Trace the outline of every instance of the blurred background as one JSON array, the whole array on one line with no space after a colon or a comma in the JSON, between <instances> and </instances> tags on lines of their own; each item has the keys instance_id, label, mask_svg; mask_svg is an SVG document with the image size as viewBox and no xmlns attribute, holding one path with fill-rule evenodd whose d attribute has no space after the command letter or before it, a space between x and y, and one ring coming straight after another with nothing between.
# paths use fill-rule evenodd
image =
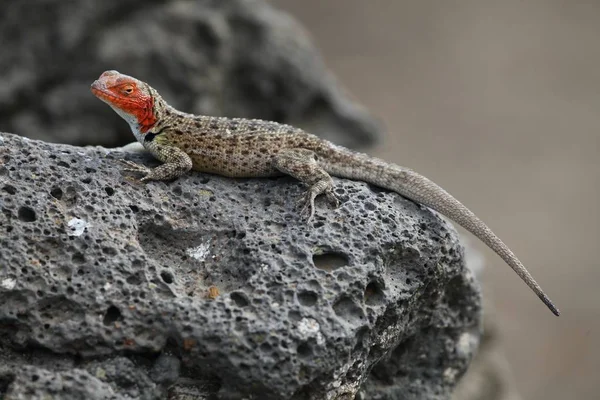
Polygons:
<instances>
[{"instance_id":1,"label":"blurred background","mask_svg":"<svg viewBox=\"0 0 600 400\"><path fill-rule=\"evenodd\" d=\"M470 240L487 258L484 289L497 308L496 320L506 356L523 400L596 399L600 390L600 296L598 286L600 279L597 250L600 239L600 220L597 207L600 202L600 2L577 2L557 0L502 1L364 0L272 0L274 4L290 12L306 26L330 68L355 97L386 124L385 137L371 153L423 173L455 195L491 226L518 256L562 311L561 317L554 318L497 256L474 239Z\"/></svg>"}]
</instances>

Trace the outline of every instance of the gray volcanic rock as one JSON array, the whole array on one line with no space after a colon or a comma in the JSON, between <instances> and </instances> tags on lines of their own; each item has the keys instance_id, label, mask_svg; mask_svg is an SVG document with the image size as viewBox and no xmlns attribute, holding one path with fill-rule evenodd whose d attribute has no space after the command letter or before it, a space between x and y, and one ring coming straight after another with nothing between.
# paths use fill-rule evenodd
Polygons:
<instances>
[{"instance_id":1,"label":"gray volcanic rock","mask_svg":"<svg viewBox=\"0 0 600 400\"><path fill-rule=\"evenodd\" d=\"M172 182L137 183L121 173L117 159L126 158L156 166L150 156L40 142L2 133L0 141L0 396L9 399L50 396L63 398L224 399L366 399L447 399L472 357L479 339L480 299L477 285L465 264L455 230L433 212L402 197L359 182L335 179L342 206L332 210L321 200L313 224L302 223L294 203L304 188L292 178L260 179L230 179L196 172Z\"/></svg>"},{"instance_id":2,"label":"gray volcanic rock","mask_svg":"<svg viewBox=\"0 0 600 400\"><path fill-rule=\"evenodd\" d=\"M92 362L87 365L85 370L74 367L58 372L55 367L52 371L47 369L29 365L23 362L12 364L13 371L7 372L5 376L10 378L10 389L5 398L10 399L78 399L83 400L96 399L100 400L119 399L148 399L161 397L161 391L157 389L157 385L148 378L146 372L137 367L128 358L118 357L113 359L101 362ZM117 383L112 385L105 382L107 380ZM119 393L114 390L113 386L118 386ZM108 375L107 370L114 372Z\"/></svg>"},{"instance_id":3,"label":"gray volcanic rock","mask_svg":"<svg viewBox=\"0 0 600 400\"><path fill-rule=\"evenodd\" d=\"M369 114L350 99L334 80L302 27L286 14L278 11L262 0L200 0L188 1L140 0L97 1L30 0L3 2L0 17L0 36L3 40L0 61L0 129L37 139L75 144L123 145L132 139L128 127L89 92L89 86L104 70L115 69L152 84L175 107L190 113L268 119L295 125L348 147L365 146L374 143L380 129Z\"/></svg>"}]
</instances>

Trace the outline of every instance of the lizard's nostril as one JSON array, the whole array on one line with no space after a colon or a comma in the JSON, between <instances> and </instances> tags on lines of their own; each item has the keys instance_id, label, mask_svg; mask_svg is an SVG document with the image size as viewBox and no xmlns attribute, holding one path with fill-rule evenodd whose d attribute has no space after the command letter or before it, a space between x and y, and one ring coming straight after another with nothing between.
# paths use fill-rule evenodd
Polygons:
<instances>
[{"instance_id":1,"label":"lizard's nostril","mask_svg":"<svg viewBox=\"0 0 600 400\"><path fill-rule=\"evenodd\" d=\"M102 84L98 81L100 80L95 80L91 85L91 89L96 89L96 90L100 89L101 85Z\"/></svg>"}]
</instances>

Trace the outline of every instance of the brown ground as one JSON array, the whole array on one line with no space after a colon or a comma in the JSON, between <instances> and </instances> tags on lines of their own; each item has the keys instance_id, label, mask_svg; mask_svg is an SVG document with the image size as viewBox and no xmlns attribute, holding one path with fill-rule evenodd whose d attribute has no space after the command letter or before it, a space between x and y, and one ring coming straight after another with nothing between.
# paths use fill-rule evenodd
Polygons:
<instances>
[{"instance_id":1,"label":"brown ground","mask_svg":"<svg viewBox=\"0 0 600 400\"><path fill-rule=\"evenodd\" d=\"M353 94L383 120L390 132L374 154L420 171L449 190L482 217L517 254L564 313L559 319L553 316L491 251L485 250L490 266L486 277L498 310L507 356L513 368L521 395L528 400L599 399L600 383L600 271L598 267L600 180L600 2L573 2L565 0L446 1L422 0L271 0L275 4L291 12L309 28L332 70Z\"/></svg>"}]
</instances>

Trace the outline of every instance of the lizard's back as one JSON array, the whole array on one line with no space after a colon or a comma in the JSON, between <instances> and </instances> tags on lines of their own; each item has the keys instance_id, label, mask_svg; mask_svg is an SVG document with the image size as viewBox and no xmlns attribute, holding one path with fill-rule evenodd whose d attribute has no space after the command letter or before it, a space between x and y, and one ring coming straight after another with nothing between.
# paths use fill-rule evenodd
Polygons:
<instances>
[{"instance_id":1,"label":"lizard's back","mask_svg":"<svg viewBox=\"0 0 600 400\"><path fill-rule=\"evenodd\" d=\"M162 132L154 139L157 144L165 143L179 148L192 158L193 170L219 174L231 177L266 177L283 174L273 166L272 158L284 148L302 148L314 151L325 145L324 141L295 127L270 121L220 117L197 116L178 112L167 116L161 128Z\"/></svg>"}]
</instances>

